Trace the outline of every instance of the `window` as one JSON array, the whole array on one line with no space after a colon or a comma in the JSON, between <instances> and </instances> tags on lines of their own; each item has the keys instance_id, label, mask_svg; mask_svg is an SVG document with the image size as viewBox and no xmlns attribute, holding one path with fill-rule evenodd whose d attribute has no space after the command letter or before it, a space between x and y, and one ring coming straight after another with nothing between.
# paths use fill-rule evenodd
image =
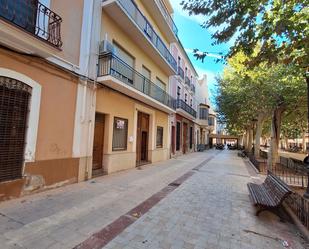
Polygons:
<instances>
[{"instance_id":1,"label":"window","mask_svg":"<svg viewBox=\"0 0 309 249\"><path fill-rule=\"evenodd\" d=\"M181 88L179 85L177 88L177 99L180 99L181 93Z\"/></svg>"},{"instance_id":2,"label":"window","mask_svg":"<svg viewBox=\"0 0 309 249\"><path fill-rule=\"evenodd\" d=\"M199 119L200 118L202 120L207 120L208 118L208 111L209 113L208 108L206 108L200 107Z\"/></svg>"},{"instance_id":3,"label":"window","mask_svg":"<svg viewBox=\"0 0 309 249\"><path fill-rule=\"evenodd\" d=\"M185 94L185 103L187 103L187 94Z\"/></svg>"},{"instance_id":4,"label":"window","mask_svg":"<svg viewBox=\"0 0 309 249\"><path fill-rule=\"evenodd\" d=\"M192 98L190 101L190 105L192 108Z\"/></svg>"},{"instance_id":5,"label":"window","mask_svg":"<svg viewBox=\"0 0 309 249\"><path fill-rule=\"evenodd\" d=\"M166 89L166 84L157 77L156 80L156 85L157 85L162 89L165 91Z\"/></svg>"},{"instance_id":6,"label":"window","mask_svg":"<svg viewBox=\"0 0 309 249\"><path fill-rule=\"evenodd\" d=\"M179 151L180 149L180 142L181 126L180 122L177 122L176 131L176 150Z\"/></svg>"},{"instance_id":7,"label":"window","mask_svg":"<svg viewBox=\"0 0 309 249\"><path fill-rule=\"evenodd\" d=\"M163 146L163 127L158 126L157 128L156 143L156 147L158 148L162 148Z\"/></svg>"},{"instance_id":8,"label":"window","mask_svg":"<svg viewBox=\"0 0 309 249\"><path fill-rule=\"evenodd\" d=\"M190 145L190 149L192 149L193 145L193 127L190 127L189 141Z\"/></svg>"},{"instance_id":9,"label":"window","mask_svg":"<svg viewBox=\"0 0 309 249\"><path fill-rule=\"evenodd\" d=\"M180 66L181 60L181 59L178 55L178 65L180 68L181 64Z\"/></svg>"},{"instance_id":10,"label":"window","mask_svg":"<svg viewBox=\"0 0 309 249\"><path fill-rule=\"evenodd\" d=\"M142 74L146 79L150 80L151 78L151 71L143 65L142 68Z\"/></svg>"},{"instance_id":11,"label":"window","mask_svg":"<svg viewBox=\"0 0 309 249\"><path fill-rule=\"evenodd\" d=\"M127 148L127 143L128 125L128 120L126 119L115 117L114 119L113 136L113 140L112 147L113 151L126 150Z\"/></svg>"},{"instance_id":12,"label":"window","mask_svg":"<svg viewBox=\"0 0 309 249\"><path fill-rule=\"evenodd\" d=\"M187 76L188 70L186 66L185 69L185 76Z\"/></svg>"},{"instance_id":13,"label":"window","mask_svg":"<svg viewBox=\"0 0 309 249\"><path fill-rule=\"evenodd\" d=\"M112 63L112 72L114 76L119 77L123 80L126 79L129 83L133 84L133 71L135 59L127 52L116 43L113 43L115 54L122 61L114 60L114 63Z\"/></svg>"},{"instance_id":14,"label":"window","mask_svg":"<svg viewBox=\"0 0 309 249\"><path fill-rule=\"evenodd\" d=\"M32 89L31 87L17 80L0 76L0 97L1 101L0 110L0 153L0 182L17 179L22 177L22 170L24 159L24 154L26 142L26 135L28 114L28 110L31 97Z\"/></svg>"}]
</instances>

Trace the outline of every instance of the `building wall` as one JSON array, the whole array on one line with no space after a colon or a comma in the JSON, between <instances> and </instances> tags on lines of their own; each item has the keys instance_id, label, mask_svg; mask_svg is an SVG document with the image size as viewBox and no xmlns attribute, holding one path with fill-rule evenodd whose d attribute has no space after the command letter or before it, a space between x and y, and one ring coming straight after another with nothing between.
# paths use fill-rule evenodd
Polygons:
<instances>
[{"instance_id":1,"label":"building wall","mask_svg":"<svg viewBox=\"0 0 309 249\"><path fill-rule=\"evenodd\" d=\"M80 48L81 40L81 31L83 19L83 10L84 0L51 0L50 5L50 9L60 16L63 20L61 24L61 37L63 44L61 50L62 50L57 56L67 61L76 65L79 65Z\"/></svg>"},{"instance_id":2,"label":"building wall","mask_svg":"<svg viewBox=\"0 0 309 249\"><path fill-rule=\"evenodd\" d=\"M31 152L32 156L31 159L26 159L24 167L24 173L25 179L19 180L17 185L11 182L0 183L0 199L10 198L12 193L6 187L7 184L17 186L14 191L13 195L18 195L41 189L48 188L54 185L61 185L77 181L78 169L78 160L72 158L72 149L74 125L75 106L76 102L77 78L60 70L55 67L48 64L39 59L28 56L24 56L4 49L0 49L0 69L7 70L22 75L31 79L39 84L41 88L41 98L39 104L39 118L36 143L35 151ZM29 126L27 133L34 127Z\"/></svg>"},{"instance_id":3,"label":"building wall","mask_svg":"<svg viewBox=\"0 0 309 249\"><path fill-rule=\"evenodd\" d=\"M114 41L122 47L128 53L135 58L135 70L141 73L143 65L151 71L151 81L155 83L157 76L161 80L166 84L166 89L167 91L169 86L168 83L168 76L161 70L159 65L155 64L153 60L141 49L136 44L103 10L102 23L101 40L105 39L107 34L108 41L112 42Z\"/></svg>"},{"instance_id":4,"label":"building wall","mask_svg":"<svg viewBox=\"0 0 309 249\"><path fill-rule=\"evenodd\" d=\"M151 24L154 29L156 32L160 37L168 49L169 47L169 43L167 42L167 38L165 36L161 31L157 25L151 13L147 11L147 10L144 6L142 2L144 1L142 0L135 0L135 2L137 5L139 9ZM148 1L150 0L146 0Z\"/></svg>"},{"instance_id":5,"label":"building wall","mask_svg":"<svg viewBox=\"0 0 309 249\"><path fill-rule=\"evenodd\" d=\"M97 90L96 112L105 114L104 150L103 157L103 163L104 171L109 174L110 173L136 167L136 141L137 119L137 114L139 110L150 115L149 130L148 158L150 162L154 162L168 159L169 154L168 137L168 115L162 112L126 96L107 87L104 87ZM127 149L124 151L112 151L113 127L114 117L124 118L128 120L128 132ZM156 130L157 126L163 126L163 148L156 148Z\"/></svg>"}]
</instances>

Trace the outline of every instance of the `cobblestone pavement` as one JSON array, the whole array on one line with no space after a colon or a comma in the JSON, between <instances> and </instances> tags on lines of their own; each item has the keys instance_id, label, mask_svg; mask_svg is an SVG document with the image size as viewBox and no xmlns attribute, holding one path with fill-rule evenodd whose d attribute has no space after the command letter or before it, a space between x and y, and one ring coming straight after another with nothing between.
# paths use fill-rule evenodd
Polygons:
<instances>
[{"instance_id":1,"label":"cobblestone pavement","mask_svg":"<svg viewBox=\"0 0 309 249\"><path fill-rule=\"evenodd\" d=\"M224 151L202 167L194 174L148 212L127 228L103 248L108 249L139 249L143 248L164 249L236 249L244 248L249 249L309 248L299 235L293 224L279 222L277 217L268 212L261 213L259 217L255 217L255 210L249 200L246 183L250 181L259 181L258 177L243 160L237 157L235 151Z\"/></svg>"},{"instance_id":2,"label":"cobblestone pavement","mask_svg":"<svg viewBox=\"0 0 309 249\"><path fill-rule=\"evenodd\" d=\"M168 185L168 184L192 169L194 167L215 154L215 150L201 153L194 153L169 160L142 167L141 170L135 169L121 172L106 176L101 177L88 181L13 200L0 203L0 249L20 248L27 249L67 249L72 248L85 240L91 235L106 226L113 221Z\"/></svg>"}]
</instances>

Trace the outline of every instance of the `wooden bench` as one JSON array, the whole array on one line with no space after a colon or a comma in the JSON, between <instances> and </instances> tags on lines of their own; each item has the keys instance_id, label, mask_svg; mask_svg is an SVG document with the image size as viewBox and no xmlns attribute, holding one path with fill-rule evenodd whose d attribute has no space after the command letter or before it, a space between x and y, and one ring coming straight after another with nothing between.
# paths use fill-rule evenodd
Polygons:
<instances>
[{"instance_id":1,"label":"wooden bench","mask_svg":"<svg viewBox=\"0 0 309 249\"><path fill-rule=\"evenodd\" d=\"M256 213L257 216L262 212L266 210L273 212L275 214L283 221L283 217L280 215L279 210L285 198L292 193L291 189L289 188L287 184L277 177L269 172L266 179L265 179L264 183L260 184L249 183L247 184L250 196L253 204L259 208Z\"/></svg>"}]
</instances>

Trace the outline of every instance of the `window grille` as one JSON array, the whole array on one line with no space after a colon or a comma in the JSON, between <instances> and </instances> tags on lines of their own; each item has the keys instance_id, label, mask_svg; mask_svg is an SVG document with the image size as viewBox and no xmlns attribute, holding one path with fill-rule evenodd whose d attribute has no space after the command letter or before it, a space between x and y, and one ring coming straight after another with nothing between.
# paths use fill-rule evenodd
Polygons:
<instances>
[{"instance_id":1,"label":"window grille","mask_svg":"<svg viewBox=\"0 0 309 249\"><path fill-rule=\"evenodd\" d=\"M156 143L156 147L158 148L162 148L163 146L163 127L158 126L157 129Z\"/></svg>"},{"instance_id":2,"label":"window grille","mask_svg":"<svg viewBox=\"0 0 309 249\"><path fill-rule=\"evenodd\" d=\"M112 147L113 151L126 150L127 148L127 143L128 125L128 120L126 119L115 117L114 120L113 139Z\"/></svg>"},{"instance_id":3,"label":"window grille","mask_svg":"<svg viewBox=\"0 0 309 249\"><path fill-rule=\"evenodd\" d=\"M25 140L27 125L27 121L29 110L29 103L30 101L32 88L29 86L17 80L10 78L0 76L0 182L17 179L22 177L22 169L24 160Z\"/></svg>"}]
</instances>

